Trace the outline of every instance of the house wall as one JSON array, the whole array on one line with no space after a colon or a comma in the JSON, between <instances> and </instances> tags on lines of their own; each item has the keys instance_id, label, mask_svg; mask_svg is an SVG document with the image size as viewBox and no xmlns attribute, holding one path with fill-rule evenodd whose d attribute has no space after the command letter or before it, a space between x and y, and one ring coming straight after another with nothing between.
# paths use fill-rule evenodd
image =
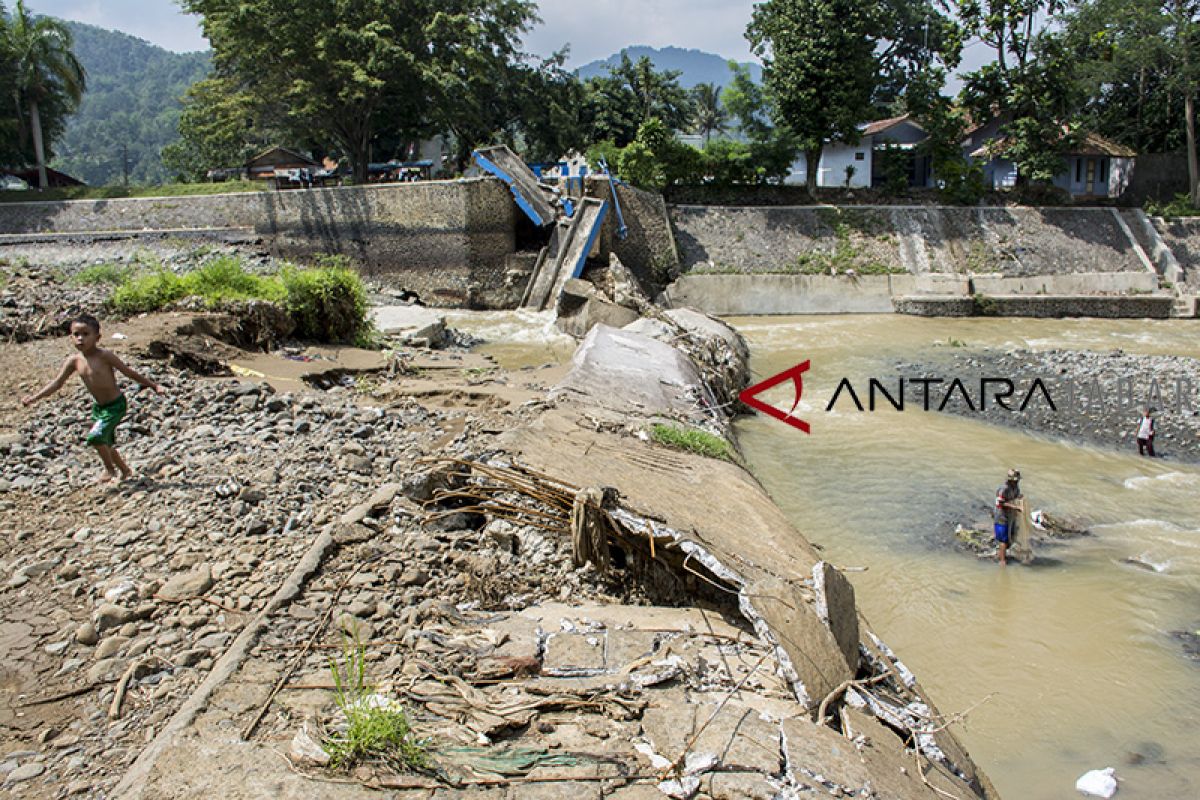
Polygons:
<instances>
[{"instance_id":1,"label":"house wall","mask_svg":"<svg viewBox=\"0 0 1200 800\"><path fill-rule=\"evenodd\" d=\"M928 135L925 131L908 121L904 121L896 124L873 136L876 145L886 142L893 142L899 144L918 144L926 139Z\"/></svg>"},{"instance_id":2,"label":"house wall","mask_svg":"<svg viewBox=\"0 0 1200 800\"><path fill-rule=\"evenodd\" d=\"M1136 160L1132 158L1114 158L1110 158L1110 169L1108 187L1108 197L1120 197L1126 192L1132 183Z\"/></svg>"},{"instance_id":3,"label":"house wall","mask_svg":"<svg viewBox=\"0 0 1200 800\"><path fill-rule=\"evenodd\" d=\"M854 165L855 172L849 184L851 188L865 188L870 186L872 169L872 137L865 137L854 147L839 143L828 143L823 149L819 165L818 187L846 187L846 166ZM805 185L807 178L807 162L804 154L800 154L793 163L790 174L783 179L786 185ZM856 154L862 154L862 160L856 159Z\"/></svg>"},{"instance_id":4,"label":"house wall","mask_svg":"<svg viewBox=\"0 0 1200 800\"><path fill-rule=\"evenodd\" d=\"M984 164L983 168L985 185L995 188L1010 188L1015 185L1017 176L1017 168L1014 162L1004 159L993 159Z\"/></svg>"}]
</instances>

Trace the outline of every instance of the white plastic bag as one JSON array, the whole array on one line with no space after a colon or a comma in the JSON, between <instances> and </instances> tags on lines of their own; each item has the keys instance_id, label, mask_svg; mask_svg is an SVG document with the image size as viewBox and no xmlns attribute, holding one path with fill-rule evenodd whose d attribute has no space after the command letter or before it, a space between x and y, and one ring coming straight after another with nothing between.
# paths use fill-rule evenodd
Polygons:
<instances>
[{"instance_id":1,"label":"white plastic bag","mask_svg":"<svg viewBox=\"0 0 1200 800\"><path fill-rule=\"evenodd\" d=\"M1112 798L1118 788L1118 783L1112 767L1102 770L1092 770L1086 773L1078 779L1075 786L1076 790L1086 795L1104 798Z\"/></svg>"}]
</instances>

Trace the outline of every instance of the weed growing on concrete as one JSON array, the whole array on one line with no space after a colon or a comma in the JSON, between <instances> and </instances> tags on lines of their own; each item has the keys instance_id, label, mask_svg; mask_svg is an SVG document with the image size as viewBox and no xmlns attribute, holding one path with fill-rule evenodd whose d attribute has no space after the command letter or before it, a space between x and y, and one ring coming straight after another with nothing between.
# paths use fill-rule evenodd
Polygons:
<instances>
[{"instance_id":1,"label":"weed growing on concrete","mask_svg":"<svg viewBox=\"0 0 1200 800\"><path fill-rule=\"evenodd\" d=\"M711 458L735 461L734 451L729 443L720 437L699 429L681 427L663 424L653 424L650 431L651 440L659 444L694 453Z\"/></svg>"},{"instance_id":2,"label":"weed growing on concrete","mask_svg":"<svg viewBox=\"0 0 1200 800\"><path fill-rule=\"evenodd\" d=\"M1148 215L1169 218L1200 216L1200 209L1193 207L1188 193L1176 194L1171 201L1165 203L1151 200L1146 203L1145 210Z\"/></svg>"},{"instance_id":3,"label":"weed growing on concrete","mask_svg":"<svg viewBox=\"0 0 1200 800\"><path fill-rule=\"evenodd\" d=\"M360 643L347 641L339 658L331 658L329 665L335 685L335 701L345 717L346 725L344 733L328 738L322 745L330 757L330 766L335 769L349 769L364 761L379 761L396 770L409 771L428 767L427 742L417 739L412 732L407 715L399 704L375 694L367 679L365 646Z\"/></svg>"}]
</instances>

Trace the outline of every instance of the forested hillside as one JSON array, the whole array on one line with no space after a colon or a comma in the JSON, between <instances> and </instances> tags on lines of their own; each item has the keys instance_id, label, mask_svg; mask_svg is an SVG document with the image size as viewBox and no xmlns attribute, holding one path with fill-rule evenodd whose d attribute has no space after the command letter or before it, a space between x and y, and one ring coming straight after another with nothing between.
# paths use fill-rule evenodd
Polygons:
<instances>
[{"instance_id":1,"label":"forested hillside","mask_svg":"<svg viewBox=\"0 0 1200 800\"><path fill-rule=\"evenodd\" d=\"M75 38L75 52L87 71L87 89L78 112L68 121L66 133L56 144L53 166L92 185L120 183L123 179L122 156L127 153L130 183L157 183L171 178L159 157L163 146L178 139L179 99L190 84L204 77L210 69L209 52L176 54L129 35L75 22L66 22Z\"/></svg>"},{"instance_id":2,"label":"forested hillside","mask_svg":"<svg viewBox=\"0 0 1200 800\"><path fill-rule=\"evenodd\" d=\"M700 83L708 83L719 87L729 85L733 77L728 65L728 60L718 55L694 49L671 47L657 48L639 45L629 47L604 59L593 61L578 68L575 73L582 79L607 75L609 67L616 67L623 51L633 62L644 56L649 58L658 71L670 70L680 72L679 85L688 90ZM751 77L757 82L761 82L762 67L756 63L747 62L743 65L749 68Z\"/></svg>"}]
</instances>

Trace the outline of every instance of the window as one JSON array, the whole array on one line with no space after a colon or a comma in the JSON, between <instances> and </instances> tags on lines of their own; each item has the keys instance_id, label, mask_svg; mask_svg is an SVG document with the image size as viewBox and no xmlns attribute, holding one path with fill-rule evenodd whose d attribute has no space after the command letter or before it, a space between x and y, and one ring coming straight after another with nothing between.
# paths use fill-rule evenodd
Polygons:
<instances>
[{"instance_id":1,"label":"window","mask_svg":"<svg viewBox=\"0 0 1200 800\"><path fill-rule=\"evenodd\" d=\"M1078 183L1082 182L1082 170L1083 158L1076 158L1075 182Z\"/></svg>"},{"instance_id":2,"label":"window","mask_svg":"<svg viewBox=\"0 0 1200 800\"><path fill-rule=\"evenodd\" d=\"M861 161L865 160L865 152L855 152L855 161Z\"/></svg>"},{"instance_id":3,"label":"window","mask_svg":"<svg viewBox=\"0 0 1200 800\"><path fill-rule=\"evenodd\" d=\"M1106 183L1108 179L1108 171L1109 159L1105 158L1100 159L1099 180L1102 183Z\"/></svg>"}]
</instances>

